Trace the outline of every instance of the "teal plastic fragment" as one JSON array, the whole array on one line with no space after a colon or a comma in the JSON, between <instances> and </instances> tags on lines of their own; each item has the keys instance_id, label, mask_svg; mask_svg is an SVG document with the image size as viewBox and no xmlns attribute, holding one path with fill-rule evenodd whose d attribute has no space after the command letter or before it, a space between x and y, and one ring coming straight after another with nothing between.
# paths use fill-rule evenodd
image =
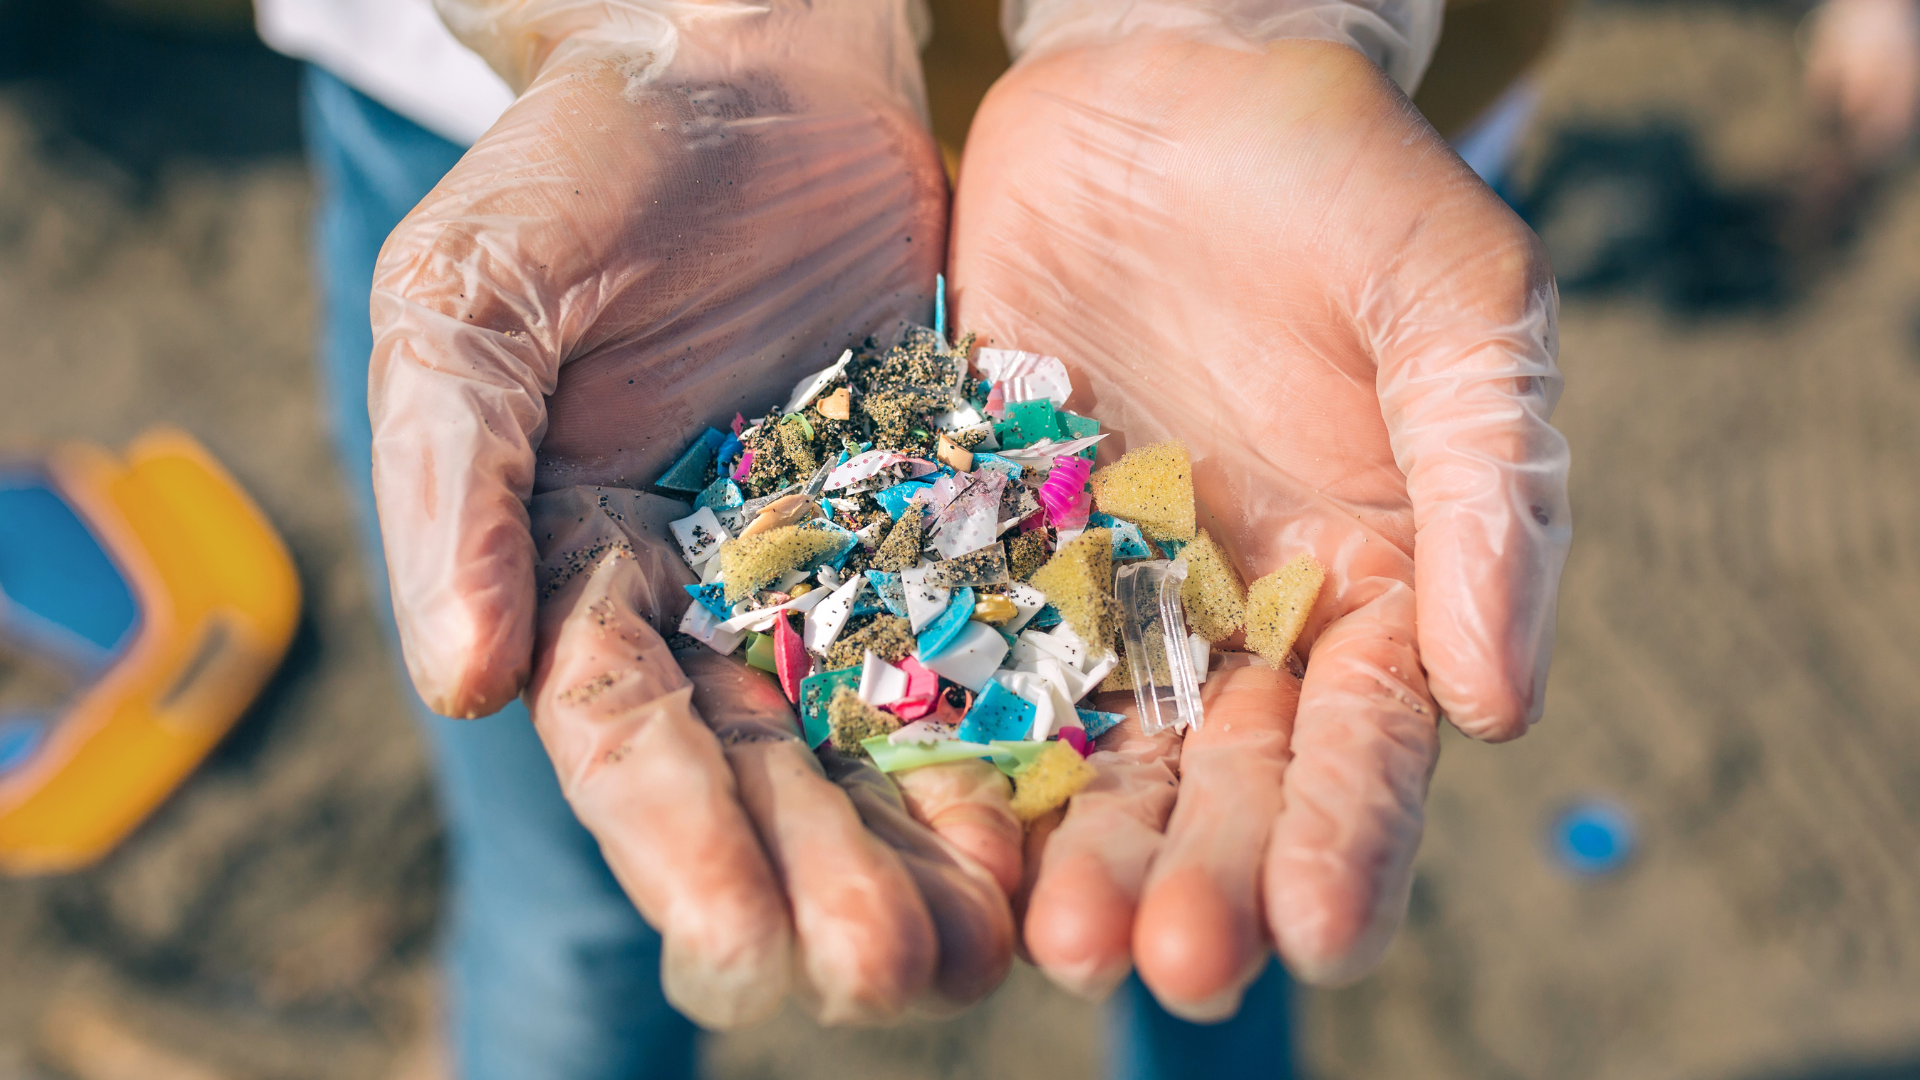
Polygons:
<instances>
[{"instance_id":1,"label":"teal plastic fragment","mask_svg":"<svg viewBox=\"0 0 1920 1080\"><path fill-rule=\"evenodd\" d=\"M967 399L970 405L977 409L983 409L990 397L991 391L991 382L987 380L980 380L976 382L968 382L967 387Z\"/></svg>"},{"instance_id":2,"label":"teal plastic fragment","mask_svg":"<svg viewBox=\"0 0 1920 1080\"><path fill-rule=\"evenodd\" d=\"M729 478L722 476L702 490L695 501L696 508L711 508L718 512L741 509L745 502L744 495L736 483Z\"/></svg>"},{"instance_id":3,"label":"teal plastic fragment","mask_svg":"<svg viewBox=\"0 0 1920 1080\"><path fill-rule=\"evenodd\" d=\"M984 742L1018 740L1032 729L1036 713L1034 705L997 682L989 682L964 717L956 735L961 740Z\"/></svg>"},{"instance_id":4,"label":"teal plastic fragment","mask_svg":"<svg viewBox=\"0 0 1920 1080\"><path fill-rule=\"evenodd\" d=\"M1024 466L1018 463L990 452L976 451L973 457L974 470L989 468L1005 473L1009 479L1018 479L1024 473Z\"/></svg>"},{"instance_id":5,"label":"teal plastic fragment","mask_svg":"<svg viewBox=\"0 0 1920 1080\"><path fill-rule=\"evenodd\" d=\"M830 734L828 706L840 685L858 690L861 671L859 665L848 668L814 674L804 679L801 684L799 702L804 736L809 747L816 747L827 740Z\"/></svg>"},{"instance_id":6,"label":"teal plastic fragment","mask_svg":"<svg viewBox=\"0 0 1920 1080\"><path fill-rule=\"evenodd\" d=\"M1059 412L1058 417L1059 425L1067 441L1088 437L1099 434L1101 425L1097 419L1081 416L1067 412ZM1094 461L1098 448L1090 446L1078 452L1077 456Z\"/></svg>"},{"instance_id":7,"label":"teal plastic fragment","mask_svg":"<svg viewBox=\"0 0 1920 1080\"><path fill-rule=\"evenodd\" d=\"M1122 714L1082 708L1076 708L1076 712L1089 739L1096 739L1121 723L1125 719Z\"/></svg>"},{"instance_id":8,"label":"teal plastic fragment","mask_svg":"<svg viewBox=\"0 0 1920 1080\"><path fill-rule=\"evenodd\" d=\"M689 595L718 619L724 621L732 617L731 610L724 600L724 583L717 582L704 585L691 584L683 586Z\"/></svg>"},{"instance_id":9,"label":"teal plastic fragment","mask_svg":"<svg viewBox=\"0 0 1920 1080\"><path fill-rule=\"evenodd\" d=\"M992 758L996 761L1006 753L984 744L954 740L920 744L909 743L891 744L886 736L877 736L862 742L862 746L881 771L891 773L933 765L983 758Z\"/></svg>"},{"instance_id":10,"label":"teal plastic fragment","mask_svg":"<svg viewBox=\"0 0 1920 1080\"><path fill-rule=\"evenodd\" d=\"M842 567L852 551L860 543L855 533L831 521L816 518L805 523L802 528L831 532L837 534L841 542L836 549L812 561L805 568L811 570L823 565L829 565L838 570Z\"/></svg>"},{"instance_id":11,"label":"teal plastic fragment","mask_svg":"<svg viewBox=\"0 0 1920 1080\"><path fill-rule=\"evenodd\" d=\"M682 456L656 482L656 486L666 489L687 492L699 492L707 486L706 473L713 463L716 452L727 437L725 433L709 427Z\"/></svg>"},{"instance_id":12,"label":"teal plastic fragment","mask_svg":"<svg viewBox=\"0 0 1920 1080\"><path fill-rule=\"evenodd\" d=\"M1063 620L1057 609L1052 604L1047 604L1040 609L1026 625L1026 629L1045 630L1058 626Z\"/></svg>"},{"instance_id":13,"label":"teal plastic fragment","mask_svg":"<svg viewBox=\"0 0 1920 1080\"><path fill-rule=\"evenodd\" d=\"M891 517L897 520L904 512L908 503L916 496L931 491L932 483L916 479L902 482L875 493L874 496Z\"/></svg>"},{"instance_id":14,"label":"teal plastic fragment","mask_svg":"<svg viewBox=\"0 0 1920 1080\"><path fill-rule=\"evenodd\" d=\"M934 658L952 644L971 617L975 606L974 590L970 587L963 587L951 593L948 606L942 614L925 627L917 639L917 652L922 661Z\"/></svg>"},{"instance_id":15,"label":"teal plastic fragment","mask_svg":"<svg viewBox=\"0 0 1920 1080\"><path fill-rule=\"evenodd\" d=\"M988 745L1000 752L993 757L996 765L1005 775L1012 776L1028 767L1050 744L1046 741L1022 740L995 740Z\"/></svg>"},{"instance_id":16,"label":"teal plastic fragment","mask_svg":"<svg viewBox=\"0 0 1920 1080\"><path fill-rule=\"evenodd\" d=\"M890 614L903 618L909 618L904 589L898 573L868 569L866 574L874 590Z\"/></svg>"},{"instance_id":17,"label":"teal plastic fragment","mask_svg":"<svg viewBox=\"0 0 1920 1080\"><path fill-rule=\"evenodd\" d=\"M943 345L947 342L947 319L946 284L943 274L936 274L934 330L939 337Z\"/></svg>"},{"instance_id":18,"label":"teal plastic fragment","mask_svg":"<svg viewBox=\"0 0 1920 1080\"><path fill-rule=\"evenodd\" d=\"M1014 403L1008 406L1006 418L994 422L994 431L1000 447L1004 449L1024 448L1045 439L1061 440L1061 431L1057 412L1050 399L1045 398Z\"/></svg>"},{"instance_id":19,"label":"teal plastic fragment","mask_svg":"<svg viewBox=\"0 0 1920 1080\"><path fill-rule=\"evenodd\" d=\"M1136 525L1099 512L1092 512L1088 518L1088 527L1110 529L1112 557L1116 560L1137 559L1148 559L1157 557L1147 543Z\"/></svg>"},{"instance_id":20,"label":"teal plastic fragment","mask_svg":"<svg viewBox=\"0 0 1920 1080\"><path fill-rule=\"evenodd\" d=\"M1178 558L1180 553L1187 543L1186 541L1172 540L1157 540L1153 542L1162 550L1164 557L1170 560Z\"/></svg>"}]
</instances>

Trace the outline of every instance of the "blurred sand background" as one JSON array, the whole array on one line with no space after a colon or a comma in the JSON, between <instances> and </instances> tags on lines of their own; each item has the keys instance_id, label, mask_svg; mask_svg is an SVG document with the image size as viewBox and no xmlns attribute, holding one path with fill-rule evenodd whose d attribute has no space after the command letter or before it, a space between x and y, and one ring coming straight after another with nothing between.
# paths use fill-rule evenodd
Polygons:
<instances>
[{"instance_id":1,"label":"blurred sand background","mask_svg":"<svg viewBox=\"0 0 1920 1080\"><path fill-rule=\"evenodd\" d=\"M1920 178L1910 166L1850 204L1857 216L1792 213L1788 193L1822 171L1821 128L1799 97L1794 9L1760 3L1610 3L1588 5L1542 73L1543 109L1517 184L1564 275L1562 356L1569 387L1556 420L1574 443L1576 531L1547 720L1520 743L1493 748L1447 739L1408 925L1380 972L1355 988L1301 997L1310 1074L1323 1080L1888 1080L1920 1074ZM0 0L0 441L82 437L117 445L156 421L186 426L222 456L279 525L299 561L308 605L291 659L235 735L131 842L96 870L59 879L0 882L0 1080L430 1080L442 1074L432 1038L439 837L430 784L363 586L310 375L309 181L298 153L294 71L235 28L232 0L144 0L58 5L64 35L21 34L25 0ZM821 1032L798 1017L708 1043L706 1070L715 1080L1094 1077L1100 1059L1098 1014L1024 969L987 1004L957 1021L878 1032ZM1596 881L1557 871L1542 840L1554 812L1587 794L1614 799L1634 813L1642 845L1627 870ZM0 704L42 693L32 672L0 665Z\"/></svg>"}]
</instances>

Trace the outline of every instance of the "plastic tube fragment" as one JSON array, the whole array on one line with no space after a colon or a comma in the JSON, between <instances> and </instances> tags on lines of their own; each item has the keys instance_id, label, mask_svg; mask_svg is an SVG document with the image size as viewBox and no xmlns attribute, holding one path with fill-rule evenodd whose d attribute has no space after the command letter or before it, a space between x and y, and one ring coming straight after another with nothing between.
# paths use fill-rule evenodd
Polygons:
<instances>
[{"instance_id":1,"label":"plastic tube fragment","mask_svg":"<svg viewBox=\"0 0 1920 1080\"><path fill-rule=\"evenodd\" d=\"M1180 596L1187 572L1183 561L1150 560L1121 566L1115 574L1115 593L1120 609L1120 623L1143 733L1151 735L1167 729L1199 728L1203 721L1202 706Z\"/></svg>"}]
</instances>

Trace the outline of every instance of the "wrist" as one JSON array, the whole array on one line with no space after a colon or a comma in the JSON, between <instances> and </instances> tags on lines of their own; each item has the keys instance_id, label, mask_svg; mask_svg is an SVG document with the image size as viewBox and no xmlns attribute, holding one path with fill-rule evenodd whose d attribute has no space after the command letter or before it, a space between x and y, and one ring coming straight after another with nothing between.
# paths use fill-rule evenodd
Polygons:
<instances>
[{"instance_id":1,"label":"wrist","mask_svg":"<svg viewBox=\"0 0 1920 1080\"><path fill-rule=\"evenodd\" d=\"M1212 45L1258 52L1271 42L1287 39L1321 40L1346 45L1365 55L1411 96L1425 71L1439 37L1443 0L1004 0L1003 29L1016 62L1066 48L1112 43L1139 34L1170 33Z\"/></svg>"}]
</instances>

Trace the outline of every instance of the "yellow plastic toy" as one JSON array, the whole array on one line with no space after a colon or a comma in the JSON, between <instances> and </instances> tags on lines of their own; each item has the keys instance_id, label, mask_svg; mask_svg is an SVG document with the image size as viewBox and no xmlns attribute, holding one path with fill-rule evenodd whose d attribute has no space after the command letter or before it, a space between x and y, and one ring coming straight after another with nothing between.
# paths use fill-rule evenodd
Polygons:
<instances>
[{"instance_id":1,"label":"yellow plastic toy","mask_svg":"<svg viewBox=\"0 0 1920 1080\"><path fill-rule=\"evenodd\" d=\"M121 459L92 444L62 444L40 458L0 461L0 638L71 673L77 688L62 707L49 715L0 715L0 872L31 874L73 870L98 860L120 842L190 774L240 717L284 657L295 629L301 599L297 576L285 546L253 501L197 441L178 430L156 429L135 440Z\"/></svg>"}]
</instances>

